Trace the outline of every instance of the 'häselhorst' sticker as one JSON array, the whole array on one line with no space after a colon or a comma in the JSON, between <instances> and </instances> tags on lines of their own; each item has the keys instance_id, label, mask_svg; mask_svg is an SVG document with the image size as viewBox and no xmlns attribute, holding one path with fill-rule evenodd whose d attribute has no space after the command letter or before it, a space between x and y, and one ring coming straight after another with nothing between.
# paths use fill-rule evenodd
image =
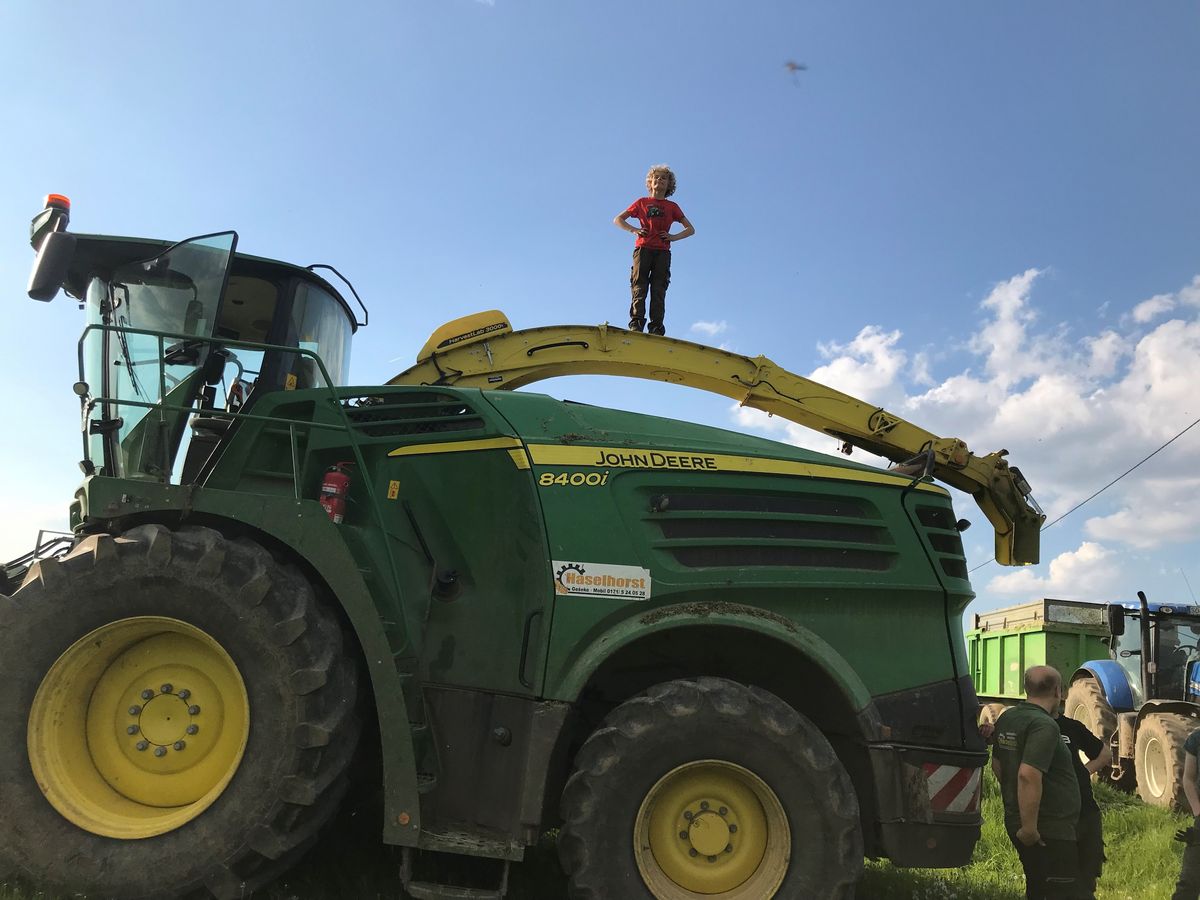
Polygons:
<instances>
[{"instance_id":1,"label":"'h\u00e4selhorst' sticker","mask_svg":"<svg viewBox=\"0 0 1200 900\"><path fill-rule=\"evenodd\" d=\"M555 594L597 597L628 600L648 600L651 594L651 572L641 567L562 561L552 561L554 576Z\"/></svg>"}]
</instances>

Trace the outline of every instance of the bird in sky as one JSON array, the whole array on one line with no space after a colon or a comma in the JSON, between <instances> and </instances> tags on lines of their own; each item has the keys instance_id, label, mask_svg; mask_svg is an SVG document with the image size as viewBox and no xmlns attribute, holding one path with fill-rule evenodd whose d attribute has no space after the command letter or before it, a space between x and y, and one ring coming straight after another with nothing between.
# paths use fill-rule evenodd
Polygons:
<instances>
[{"instance_id":1,"label":"bird in sky","mask_svg":"<svg viewBox=\"0 0 1200 900\"><path fill-rule=\"evenodd\" d=\"M797 62L793 60L789 60L784 63L784 67L791 75L795 83L799 84L797 77L798 73L808 70L807 64Z\"/></svg>"}]
</instances>

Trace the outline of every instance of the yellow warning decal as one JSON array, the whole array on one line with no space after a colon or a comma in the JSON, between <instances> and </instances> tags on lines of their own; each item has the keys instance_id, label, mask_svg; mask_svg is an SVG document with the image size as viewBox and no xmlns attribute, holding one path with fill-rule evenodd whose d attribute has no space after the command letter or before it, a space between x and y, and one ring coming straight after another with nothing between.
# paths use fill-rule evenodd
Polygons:
<instances>
[{"instance_id":1,"label":"yellow warning decal","mask_svg":"<svg viewBox=\"0 0 1200 900\"><path fill-rule=\"evenodd\" d=\"M835 466L769 458L685 451L664 451L625 447L602 447L532 444L527 449L532 460L536 465L551 466L599 467L607 469L638 469L768 474L864 482L901 486L911 481L910 477ZM948 496L947 491L939 486L923 482L917 485L917 489Z\"/></svg>"},{"instance_id":2,"label":"yellow warning decal","mask_svg":"<svg viewBox=\"0 0 1200 900\"><path fill-rule=\"evenodd\" d=\"M399 497L400 483L398 480L389 480L387 495L387 499L391 500L395 500Z\"/></svg>"}]
</instances>

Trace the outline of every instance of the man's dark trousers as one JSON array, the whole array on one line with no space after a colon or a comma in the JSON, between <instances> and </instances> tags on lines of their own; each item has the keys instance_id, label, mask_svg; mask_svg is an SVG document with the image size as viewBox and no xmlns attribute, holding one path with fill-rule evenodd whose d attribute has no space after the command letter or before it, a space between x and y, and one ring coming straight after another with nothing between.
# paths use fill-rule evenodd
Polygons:
<instances>
[{"instance_id":1,"label":"man's dark trousers","mask_svg":"<svg viewBox=\"0 0 1200 900\"><path fill-rule=\"evenodd\" d=\"M630 310L630 327L639 330L646 319L646 303L647 291L650 296L649 321L649 332L659 334L664 334L665 297L670 280L671 251L667 249L655 249L637 246L634 250L630 276L632 299Z\"/></svg>"},{"instance_id":2,"label":"man's dark trousers","mask_svg":"<svg viewBox=\"0 0 1200 900\"><path fill-rule=\"evenodd\" d=\"M1079 889L1077 895L1082 900L1094 900L1096 883L1102 872L1103 864L1105 860L1101 816L1097 809L1083 808L1076 829L1077 837Z\"/></svg>"},{"instance_id":3,"label":"man's dark trousers","mask_svg":"<svg viewBox=\"0 0 1200 900\"><path fill-rule=\"evenodd\" d=\"M1078 878L1078 853L1075 841L1042 838L1041 843L1029 847L1016 839L1016 828L1008 827L1008 833L1021 861L1026 881L1026 900L1076 900L1081 896Z\"/></svg>"},{"instance_id":4,"label":"man's dark trousers","mask_svg":"<svg viewBox=\"0 0 1200 900\"><path fill-rule=\"evenodd\" d=\"M1197 900L1200 896L1200 844L1188 844L1184 849L1181 871L1172 900ZM1195 821L1200 826L1200 816Z\"/></svg>"}]
</instances>

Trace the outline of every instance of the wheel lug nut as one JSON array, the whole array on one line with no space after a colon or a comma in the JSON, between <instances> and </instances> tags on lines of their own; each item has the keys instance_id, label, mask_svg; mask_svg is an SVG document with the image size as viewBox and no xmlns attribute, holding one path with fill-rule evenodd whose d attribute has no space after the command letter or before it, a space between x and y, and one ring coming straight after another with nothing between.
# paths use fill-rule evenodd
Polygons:
<instances>
[{"instance_id":1,"label":"wheel lug nut","mask_svg":"<svg viewBox=\"0 0 1200 900\"><path fill-rule=\"evenodd\" d=\"M687 840L689 837L689 832L685 830L679 832L679 837L684 840Z\"/></svg>"},{"instance_id":2,"label":"wheel lug nut","mask_svg":"<svg viewBox=\"0 0 1200 900\"><path fill-rule=\"evenodd\" d=\"M727 815L728 811L727 807L721 806L718 811L719 815L723 816L723 817Z\"/></svg>"},{"instance_id":3,"label":"wheel lug nut","mask_svg":"<svg viewBox=\"0 0 1200 900\"><path fill-rule=\"evenodd\" d=\"M739 827L735 824L731 824L728 826L730 833L736 833Z\"/></svg>"},{"instance_id":4,"label":"wheel lug nut","mask_svg":"<svg viewBox=\"0 0 1200 900\"><path fill-rule=\"evenodd\" d=\"M716 856L708 856L707 859L710 863L712 863L716 861Z\"/></svg>"},{"instance_id":5,"label":"wheel lug nut","mask_svg":"<svg viewBox=\"0 0 1200 900\"><path fill-rule=\"evenodd\" d=\"M175 742L173 746L176 751L182 751L186 747L185 741L181 740Z\"/></svg>"},{"instance_id":6,"label":"wheel lug nut","mask_svg":"<svg viewBox=\"0 0 1200 900\"><path fill-rule=\"evenodd\" d=\"M162 757L166 755L167 751L165 747L160 746L155 749L154 754L157 757Z\"/></svg>"},{"instance_id":7,"label":"wheel lug nut","mask_svg":"<svg viewBox=\"0 0 1200 900\"><path fill-rule=\"evenodd\" d=\"M695 848L691 848L688 852L689 852L689 856L694 857L698 856L698 852Z\"/></svg>"},{"instance_id":8,"label":"wheel lug nut","mask_svg":"<svg viewBox=\"0 0 1200 900\"><path fill-rule=\"evenodd\" d=\"M138 725L131 725L127 727L127 734L133 735L138 733L139 729Z\"/></svg>"},{"instance_id":9,"label":"wheel lug nut","mask_svg":"<svg viewBox=\"0 0 1200 900\"><path fill-rule=\"evenodd\" d=\"M729 853L733 852L733 848L732 844L727 844L727 845L724 852Z\"/></svg>"},{"instance_id":10,"label":"wheel lug nut","mask_svg":"<svg viewBox=\"0 0 1200 900\"><path fill-rule=\"evenodd\" d=\"M149 745L147 741L143 740L136 743L136 749L139 751L145 751Z\"/></svg>"},{"instance_id":11,"label":"wheel lug nut","mask_svg":"<svg viewBox=\"0 0 1200 900\"><path fill-rule=\"evenodd\" d=\"M202 711L198 705L192 705L188 707L188 713L191 715L197 715Z\"/></svg>"},{"instance_id":12,"label":"wheel lug nut","mask_svg":"<svg viewBox=\"0 0 1200 900\"><path fill-rule=\"evenodd\" d=\"M686 810L683 815L686 820L690 821L694 818L694 814L690 810Z\"/></svg>"},{"instance_id":13,"label":"wheel lug nut","mask_svg":"<svg viewBox=\"0 0 1200 900\"><path fill-rule=\"evenodd\" d=\"M129 707L128 711L130 716L136 716L140 714L142 710L140 706L134 705Z\"/></svg>"},{"instance_id":14,"label":"wheel lug nut","mask_svg":"<svg viewBox=\"0 0 1200 900\"><path fill-rule=\"evenodd\" d=\"M190 690L184 689L178 692L177 696L183 700L187 700L190 696Z\"/></svg>"},{"instance_id":15,"label":"wheel lug nut","mask_svg":"<svg viewBox=\"0 0 1200 900\"><path fill-rule=\"evenodd\" d=\"M199 729L198 725L192 724L186 727L186 733L190 735L194 735L198 733Z\"/></svg>"},{"instance_id":16,"label":"wheel lug nut","mask_svg":"<svg viewBox=\"0 0 1200 900\"><path fill-rule=\"evenodd\" d=\"M148 689L141 691L141 698L144 700L151 700L154 696L154 691Z\"/></svg>"},{"instance_id":17,"label":"wheel lug nut","mask_svg":"<svg viewBox=\"0 0 1200 900\"><path fill-rule=\"evenodd\" d=\"M700 806L701 810L708 810L709 808L709 803L706 801L701 801Z\"/></svg>"},{"instance_id":18,"label":"wheel lug nut","mask_svg":"<svg viewBox=\"0 0 1200 900\"><path fill-rule=\"evenodd\" d=\"M164 683L160 689L163 694L170 694L173 690L173 686L169 683Z\"/></svg>"}]
</instances>

